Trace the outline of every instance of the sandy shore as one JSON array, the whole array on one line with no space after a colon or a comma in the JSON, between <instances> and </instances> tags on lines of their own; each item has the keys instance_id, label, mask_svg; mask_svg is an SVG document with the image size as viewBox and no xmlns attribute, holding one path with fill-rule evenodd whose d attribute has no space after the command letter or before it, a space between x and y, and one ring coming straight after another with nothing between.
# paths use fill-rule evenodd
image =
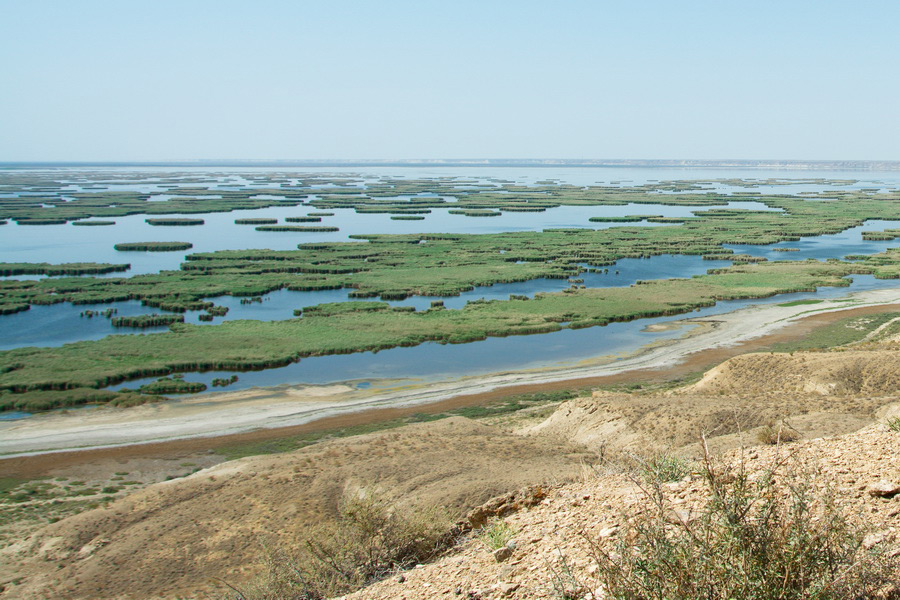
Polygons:
<instances>
[{"instance_id":1,"label":"sandy shore","mask_svg":"<svg viewBox=\"0 0 900 600\"><path fill-rule=\"evenodd\" d=\"M712 317L676 321L687 330L681 338L646 347L631 355L600 357L568 366L461 378L435 383L387 382L362 391L346 385L310 386L283 386L202 395L187 399L125 409L99 408L48 414L18 421L0 422L0 454L3 458L55 450L95 448L234 434L265 428L285 428L372 409L398 408L429 404L456 397L484 394L507 388L604 377L636 370L661 369L678 364L699 351L732 346L773 333L808 316L825 313L837 313L900 302L900 288L850 294L845 298L794 306L759 305Z\"/></svg>"}]
</instances>

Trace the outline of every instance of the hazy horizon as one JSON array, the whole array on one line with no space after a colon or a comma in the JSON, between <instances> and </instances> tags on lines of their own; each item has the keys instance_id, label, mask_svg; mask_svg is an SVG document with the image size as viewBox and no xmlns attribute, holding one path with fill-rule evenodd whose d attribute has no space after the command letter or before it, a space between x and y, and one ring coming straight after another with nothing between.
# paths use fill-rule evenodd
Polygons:
<instances>
[{"instance_id":1,"label":"hazy horizon","mask_svg":"<svg viewBox=\"0 0 900 600\"><path fill-rule=\"evenodd\" d=\"M748 5L707 1L629 3L566 1L549 6L539 2L413 2L409 1L304 3L268 0L251 4L225 0L111 2L99 0L33 2L10 0L0 5L0 56L4 64L0 102L0 162L178 162L198 160L241 161L314 161L507 159L511 157L617 157L666 160L900 161L900 84L891 74L900 70L900 41L893 30L900 14L900 5L885 1L812 3L763 1Z\"/></svg>"}]
</instances>

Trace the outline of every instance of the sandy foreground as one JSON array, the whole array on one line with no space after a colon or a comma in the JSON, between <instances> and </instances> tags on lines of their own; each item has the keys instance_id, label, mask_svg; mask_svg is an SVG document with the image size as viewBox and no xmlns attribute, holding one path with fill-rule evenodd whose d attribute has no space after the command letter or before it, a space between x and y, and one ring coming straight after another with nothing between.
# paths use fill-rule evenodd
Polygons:
<instances>
[{"instance_id":1,"label":"sandy foreground","mask_svg":"<svg viewBox=\"0 0 900 600\"><path fill-rule=\"evenodd\" d=\"M675 321L687 331L682 337L648 346L630 355L598 357L567 366L499 373L483 376L458 378L434 383L388 381L363 391L343 384L320 386L282 386L197 395L191 398L124 409L103 408L51 413L17 421L0 422L0 456L9 457L63 449L96 448L239 433L258 429L295 426L316 420L376 408L394 408L428 404L457 396L483 393L507 387L600 377L641 369L658 369L677 364L698 351L731 346L772 333L810 315L832 313L900 302L900 288L855 293L819 303L793 306L759 305L716 316Z\"/></svg>"}]
</instances>

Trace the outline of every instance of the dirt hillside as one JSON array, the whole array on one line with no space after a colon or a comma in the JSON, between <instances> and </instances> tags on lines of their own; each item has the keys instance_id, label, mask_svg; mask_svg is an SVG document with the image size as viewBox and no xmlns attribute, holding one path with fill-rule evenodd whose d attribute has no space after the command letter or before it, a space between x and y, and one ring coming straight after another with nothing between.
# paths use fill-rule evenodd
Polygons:
<instances>
[{"instance_id":1,"label":"dirt hillside","mask_svg":"<svg viewBox=\"0 0 900 600\"><path fill-rule=\"evenodd\" d=\"M653 510L646 493L626 474L602 474L553 489L538 505L503 518L512 533L512 554L500 561L489 546L474 536L462 542L452 553L436 562L385 580L347 597L354 600L427 600L448 598L493 599L557 599L562 597L598 600L605 597L590 542L611 551L631 521ZM773 466L777 460L785 460L787 473L812 473L813 499L823 498L829 489L833 490L838 508L867 533L864 544L895 556L900 538L900 495L877 497L868 492L871 485L885 481L900 490L900 434L882 425L874 425L844 437L755 448L742 456L752 476ZM690 519L700 511L709 497L700 474L696 472L679 481L662 485L669 518ZM742 457L735 451L724 460L732 465Z\"/></svg>"},{"instance_id":2,"label":"dirt hillside","mask_svg":"<svg viewBox=\"0 0 900 600\"><path fill-rule=\"evenodd\" d=\"M609 458L622 453L677 450L694 451L691 447L702 433L714 438L717 451L748 443L754 444L763 430L769 426L777 427L785 421L793 436L808 439L849 433L871 423L883 406L898 400L898 395L871 396L859 395L824 396L817 394L730 395L674 394L621 394L596 391L592 397L576 399L564 403L545 422L522 431L528 435L549 436L578 443Z\"/></svg>"},{"instance_id":3,"label":"dirt hillside","mask_svg":"<svg viewBox=\"0 0 900 600\"><path fill-rule=\"evenodd\" d=\"M182 479L150 486L108 506L77 515L49 526L0 554L4 583L25 576L18 586L8 584L0 597L7 599L81 598L85 599L170 597L222 586L211 583L214 576L236 583L243 582L262 563L263 545L291 541L308 525L331 517L344 490L372 486L408 504L443 505L458 516L492 497L537 482L560 482L580 472L579 464L592 458L570 445L539 438L524 439L463 418L454 418L380 433L328 442L287 454L250 458L224 463Z\"/></svg>"},{"instance_id":4,"label":"dirt hillside","mask_svg":"<svg viewBox=\"0 0 900 600\"><path fill-rule=\"evenodd\" d=\"M736 357L711 370L697 383L681 390L682 394L748 394L768 396L790 394L853 395L878 396L894 393L900 388L900 352L894 349L868 351L864 350L850 350L827 352L806 352L790 355L775 353L755 353Z\"/></svg>"}]
</instances>

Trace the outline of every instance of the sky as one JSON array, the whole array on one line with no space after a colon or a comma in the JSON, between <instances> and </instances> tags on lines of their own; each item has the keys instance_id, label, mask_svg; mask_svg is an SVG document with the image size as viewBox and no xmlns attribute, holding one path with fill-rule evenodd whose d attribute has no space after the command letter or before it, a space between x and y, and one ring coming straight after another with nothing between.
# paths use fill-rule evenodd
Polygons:
<instances>
[{"instance_id":1,"label":"sky","mask_svg":"<svg viewBox=\"0 0 900 600\"><path fill-rule=\"evenodd\" d=\"M0 161L123 161L217 159L458 159L467 158L900 160L900 1L761 0L483 1L219 0L0 0Z\"/></svg>"}]
</instances>

